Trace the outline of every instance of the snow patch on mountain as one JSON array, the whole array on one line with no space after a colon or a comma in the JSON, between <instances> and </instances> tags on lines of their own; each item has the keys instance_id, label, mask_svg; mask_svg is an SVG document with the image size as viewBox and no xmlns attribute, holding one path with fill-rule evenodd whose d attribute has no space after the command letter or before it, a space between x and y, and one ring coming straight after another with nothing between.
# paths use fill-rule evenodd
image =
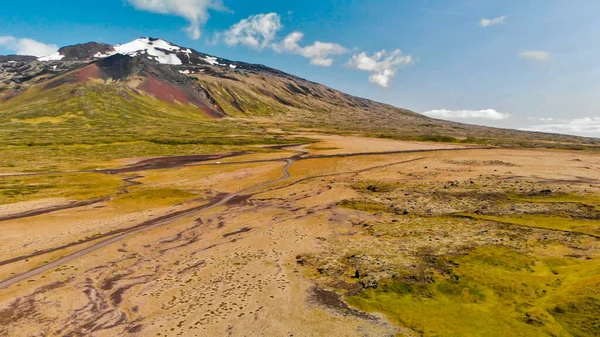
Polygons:
<instances>
[{"instance_id":1,"label":"snow patch on mountain","mask_svg":"<svg viewBox=\"0 0 600 337\"><path fill-rule=\"evenodd\" d=\"M137 56L145 53L155 58L161 64L180 65L183 63L175 53L168 53L165 51L175 52L180 50L182 48L171 44L166 41L160 39L154 40L147 38L141 38L125 44L114 46L116 53L132 56Z\"/></svg>"},{"instance_id":2,"label":"snow patch on mountain","mask_svg":"<svg viewBox=\"0 0 600 337\"><path fill-rule=\"evenodd\" d=\"M65 56L60 54L59 52L56 52L50 55L38 58L38 61L58 61L62 60Z\"/></svg>"},{"instance_id":3,"label":"snow patch on mountain","mask_svg":"<svg viewBox=\"0 0 600 337\"><path fill-rule=\"evenodd\" d=\"M99 52L97 53L92 57L97 58L104 58L114 55L114 53L112 53L104 54Z\"/></svg>"},{"instance_id":4,"label":"snow patch on mountain","mask_svg":"<svg viewBox=\"0 0 600 337\"><path fill-rule=\"evenodd\" d=\"M233 62L198 52L188 48L178 46L165 40L145 37L143 37L127 43L108 47L101 50L95 49L88 50L89 55L85 56L87 46L95 48L96 44L89 46L93 43L72 46L68 46L72 48L78 48L79 55L84 56L74 56L65 52L66 56L62 54L63 50L44 57L38 58L39 61L77 61L99 59L106 58L118 54L126 55L132 57L143 57L161 64L178 66L189 71L199 71L198 67L209 65L223 67L233 70L244 70L245 66L239 63Z\"/></svg>"},{"instance_id":5,"label":"snow patch on mountain","mask_svg":"<svg viewBox=\"0 0 600 337\"><path fill-rule=\"evenodd\" d=\"M204 59L206 62L212 65L219 65L219 62L218 62L216 57L206 56Z\"/></svg>"}]
</instances>

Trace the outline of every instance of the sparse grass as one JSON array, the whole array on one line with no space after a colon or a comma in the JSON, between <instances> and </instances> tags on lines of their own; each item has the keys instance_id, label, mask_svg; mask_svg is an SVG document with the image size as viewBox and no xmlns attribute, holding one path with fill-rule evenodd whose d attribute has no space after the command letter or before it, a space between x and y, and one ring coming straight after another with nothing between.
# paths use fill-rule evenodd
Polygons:
<instances>
[{"instance_id":1,"label":"sparse grass","mask_svg":"<svg viewBox=\"0 0 600 337\"><path fill-rule=\"evenodd\" d=\"M352 188L360 192L365 193L386 193L391 192L397 189L398 185L393 183L380 181L361 181L354 184L353 183Z\"/></svg>"},{"instance_id":2,"label":"sparse grass","mask_svg":"<svg viewBox=\"0 0 600 337\"><path fill-rule=\"evenodd\" d=\"M120 177L101 174L85 173L80 174L67 174L34 176L12 177L4 177L0 176L0 204L7 204L17 202L50 198L64 198L74 200L86 200L106 197L118 193L119 189L122 185Z\"/></svg>"},{"instance_id":3,"label":"sparse grass","mask_svg":"<svg viewBox=\"0 0 600 337\"><path fill-rule=\"evenodd\" d=\"M324 146L318 144L314 144L307 147L305 148L312 150L318 150L322 151L331 150L336 150L340 149L338 147Z\"/></svg>"},{"instance_id":4,"label":"sparse grass","mask_svg":"<svg viewBox=\"0 0 600 337\"><path fill-rule=\"evenodd\" d=\"M23 172L41 172L75 170L92 170L98 168L104 168L119 167L124 165L115 161L125 158L140 158L176 155L209 154L237 150L237 147L197 145L165 145L142 141L136 142L97 144L79 144L40 146L9 146L0 148L0 156L4 157L0 165L0 172L6 173Z\"/></svg>"},{"instance_id":5,"label":"sparse grass","mask_svg":"<svg viewBox=\"0 0 600 337\"><path fill-rule=\"evenodd\" d=\"M171 206L197 198L197 195L183 190L168 188L141 188L126 194L120 195L111 201L111 205L120 208L125 208L129 210L146 209L150 209L156 207L162 207Z\"/></svg>"},{"instance_id":6,"label":"sparse grass","mask_svg":"<svg viewBox=\"0 0 600 337\"><path fill-rule=\"evenodd\" d=\"M340 207L357 210L365 212L373 213L382 212L386 212L391 211L389 207L385 205L365 200L344 200L340 202L339 201L338 206Z\"/></svg>"},{"instance_id":7,"label":"sparse grass","mask_svg":"<svg viewBox=\"0 0 600 337\"><path fill-rule=\"evenodd\" d=\"M554 193L549 195L536 195L532 196L512 194L508 195L510 201L515 202L545 203L573 203L586 205L595 207L595 208L600 210L600 196L592 195L579 195L567 193Z\"/></svg>"},{"instance_id":8,"label":"sparse grass","mask_svg":"<svg viewBox=\"0 0 600 337\"><path fill-rule=\"evenodd\" d=\"M484 146L493 146L509 148L544 148L592 152L596 153L600 152L600 147L595 140L589 140L589 143L577 143L564 139L564 137L554 135L540 135L540 139L535 139L530 135L522 134L517 131L509 130L497 130L495 135L497 138L472 137L472 136L461 138L454 137L450 131L446 130L446 134L422 136L423 132L413 131L415 132L391 133L365 132L366 136L399 140L452 143L470 144ZM558 139L550 140L550 138L554 136ZM477 131L468 133L479 133ZM580 139L579 142L585 142ZM505 137L501 137L503 133Z\"/></svg>"},{"instance_id":9,"label":"sparse grass","mask_svg":"<svg viewBox=\"0 0 600 337\"><path fill-rule=\"evenodd\" d=\"M459 216L466 216L471 218L490 221L494 221L522 226L564 231L587 234L593 236L600 237L600 221L596 220L578 219L566 218L549 215L525 215L503 216L498 216L474 214L459 214Z\"/></svg>"},{"instance_id":10,"label":"sparse grass","mask_svg":"<svg viewBox=\"0 0 600 337\"><path fill-rule=\"evenodd\" d=\"M458 165L481 166L497 166L514 167L518 167L518 165L511 163L499 160L488 160L484 161L470 160L459 161L453 160L446 160L447 163L452 164Z\"/></svg>"}]
</instances>

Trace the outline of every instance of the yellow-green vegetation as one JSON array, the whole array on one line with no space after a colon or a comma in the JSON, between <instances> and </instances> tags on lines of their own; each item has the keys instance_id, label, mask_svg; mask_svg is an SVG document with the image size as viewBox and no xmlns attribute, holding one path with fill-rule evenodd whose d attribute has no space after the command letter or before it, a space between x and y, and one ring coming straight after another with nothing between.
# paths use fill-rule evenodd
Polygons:
<instances>
[{"instance_id":1,"label":"yellow-green vegetation","mask_svg":"<svg viewBox=\"0 0 600 337\"><path fill-rule=\"evenodd\" d=\"M197 195L183 190L168 188L140 188L126 194L122 194L118 196L111 201L111 205L120 208L125 208L130 210L145 209L150 209L154 207L162 207L171 206L197 198Z\"/></svg>"},{"instance_id":2,"label":"yellow-green vegetation","mask_svg":"<svg viewBox=\"0 0 600 337\"><path fill-rule=\"evenodd\" d=\"M76 174L64 174L35 176L5 177L0 176L0 204L7 204L17 202L51 198L63 198L73 200L84 200L101 198L117 194L122 184L120 177L102 174L84 173Z\"/></svg>"},{"instance_id":3,"label":"yellow-green vegetation","mask_svg":"<svg viewBox=\"0 0 600 337\"><path fill-rule=\"evenodd\" d=\"M549 215L523 215L501 216L496 216L473 214L465 214L464 216L482 220L494 221L530 227L573 232L581 233L600 237L600 220L596 219L584 219L566 218Z\"/></svg>"},{"instance_id":4,"label":"yellow-green vegetation","mask_svg":"<svg viewBox=\"0 0 600 337\"><path fill-rule=\"evenodd\" d=\"M67 119L60 116L58 117L39 117L35 118L19 119L11 119L11 122L18 123L40 124L45 123L57 124L65 121Z\"/></svg>"},{"instance_id":5,"label":"yellow-green vegetation","mask_svg":"<svg viewBox=\"0 0 600 337\"><path fill-rule=\"evenodd\" d=\"M242 150L246 149L242 147L211 145L174 145L160 144L144 141L125 142L100 144L61 144L42 146L12 146L0 147L0 155L3 159L0 163L0 172L4 173L25 172L44 172L74 170L93 170L97 168L109 168L125 166L116 160L124 158L140 158L179 155L210 154Z\"/></svg>"},{"instance_id":6,"label":"yellow-green vegetation","mask_svg":"<svg viewBox=\"0 0 600 337\"><path fill-rule=\"evenodd\" d=\"M591 143L583 143L565 142L560 136L551 141L545 141L525 136L514 131L510 131L504 130L504 138L499 134L495 134L493 138L482 132L479 136L455 137L439 127L433 132L442 134L423 135L423 133L390 133L370 132L365 134L372 137L400 140L434 142L451 143L474 144L485 146L493 146L513 148L545 148L573 150L599 153L600 148L597 144Z\"/></svg>"},{"instance_id":7,"label":"yellow-green vegetation","mask_svg":"<svg viewBox=\"0 0 600 337\"><path fill-rule=\"evenodd\" d=\"M291 137L286 133L270 133L266 131L271 125L228 119L210 119L196 107L160 101L149 96L135 93L124 85L92 83L64 85L51 89L32 88L13 99L0 103L0 122L3 126L0 136L0 173L81 170L112 166L108 161L125 158L199 154L247 150L258 151L255 145L285 144L313 142L308 139Z\"/></svg>"},{"instance_id":8,"label":"yellow-green vegetation","mask_svg":"<svg viewBox=\"0 0 600 337\"><path fill-rule=\"evenodd\" d=\"M600 261L571 258L554 258L540 259L502 246L483 246L474 249L466 255L442 257L436 263L443 266L449 266L448 270L434 273L429 282L413 282L401 279L392 279L381 282L378 288L365 290L362 294L347 299L352 305L363 310L382 312L401 325L411 328L425 336L597 336L600 331Z\"/></svg>"},{"instance_id":9,"label":"yellow-green vegetation","mask_svg":"<svg viewBox=\"0 0 600 337\"><path fill-rule=\"evenodd\" d=\"M508 195L509 200L513 202L547 203L573 203L586 205L595 207L600 210L600 196L594 195L580 195L569 193L554 193L549 195L525 196L513 194Z\"/></svg>"},{"instance_id":10,"label":"yellow-green vegetation","mask_svg":"<svg viewBox=\"0 0 600 337\"><path fill-rule=\"evenodd\" d=\"M191 105L173 104L144 95L133 94L125 85L108 85L101 83L91 83L64 85L49 89L34 87L10 100L3 102L0 108L4 118L10 116L13 120L26 122L42 118L61 117L55 121L67 121L71 124L92 125L98 123L108 125L115 123L120 125L127 124L138 124L134 117L146 117L148 125L154 120L160 120L166 117L174 120L208 118L203 112Z\"/></svg>"},{"instance_id":11,"label":"yellow-green vegetation","mask_svg":"<svg viewBox=\"0 0 600 337\"><path fill-rule=\"evenodd\" d=\"M336 150L340 148L336 147L328 146L323 146L316 144L312 145L309 146L305 148L307 148L307 149L324 151L329 150Z\"/></svg>"},{"instance_id":12,"label":"yellow-green vegetation","mask_svg":"<svg viewBox=\"0 0 600 337\"><path fill-rule=\"evenodd\" d=\"M203 77L198 77L198 82L211 93L211 95L218 103L227 115L240 117L253 116L275 116L290 111L283 102L277 100L276 95L272 94L264 96L266 93L254 92L241 82L233 81L229 79L207 79ZM225 85L222 84L223 81L227 81Z\"/></svg>"},{"instance_id":13,"label":"yellow-green vegetation","mask_svg":"<svg viewBox=\"0 0 600 337\"><path fill-rule=\"evenodd\" d=\"M310 259L300 256L299 264L315 267L312 277L345 295L349 304L363 311L383 313L400 326L424 336L600 336L600 260L598 256L600 229L598 217L599 196L590 194L583 186L579 189L562 185L519 183L479 184L476 179L466 184L413 184L409 186L397 181L364 180L349 184L362 197L341 201L337 206L372 213L368 220L352 220L353 235L351 239L341 236L331 243L326 253L315 255ZM555 192L568 189L569 193Z\"/></svg>"},{"instance_id":14,"label":"yellow-green vegetation","mask_svg":"<svg viewBox=\"0 0 600 337\"><path fill-rule=\"evenodd\" d=\"M375 213L376 212L382 212L391 211L390 207L379 203L371 202L367 200L344 200L340 202L339 201L338 206L345 208L357 210L365 212Z\"/></svg>"},{"instance_id":15,"label":"yellow-green vegetation","mask_svg":"<svg viewBox=\"0 0 600 337\"><path fill-rule=\"evenodd\" d=\"M375 237L389 237L390 239L407 238L421 238L433 235L443 236L456 235L458 231L477 228L479 222L475 220L445 216L422 217L417 215L404 214L400 217L393 214L387 214L394 217L393 222L386 221L372 224L370 223L364 226L366 232Z\"/></svg>"},{"instance_id":16,"label":"yellow-green vegetation","mask_svg":"<svg viewBox=\"0 0 600 337\"><path fill-rule=\"evenodd\" d=\"M458 214L458 216L464 216L476 219L501 222L522 226L581 233L590 235L600 237L600 220L593 218L588 219L582 218L558 216L553 214L524 214L504 215L500 216L496 215L470 214ZM549 192L536 195L529 195L507 194L507 202L512 203L553 204L576 204L595 208L596 210L600 210L600 196L594 195L580 195L569 193L551 193Z\"/></svg>"}]
</instances>

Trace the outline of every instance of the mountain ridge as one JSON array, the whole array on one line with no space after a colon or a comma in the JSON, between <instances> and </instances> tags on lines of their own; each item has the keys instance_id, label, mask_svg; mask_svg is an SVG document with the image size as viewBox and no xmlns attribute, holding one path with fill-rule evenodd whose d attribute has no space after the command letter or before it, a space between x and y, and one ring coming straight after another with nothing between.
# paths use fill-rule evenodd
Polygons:
<instances>
[{"instance_id":1,"label":"mountain ridge","mask_svg":"<svg viewBox=\"0 0 600 337\"><path fill-rule=\"evenodd\" d=\"M264 117L298 123L305 126L374 133L378 136L394 138L423 138L450 141L465 139L534 139L553 142L597 143L595 139L572 136L547 134L486 127L439 120L424 116L409 110L351 95L267 66L228 60L174 44L161 39L143 37L124 44L112 45L92 42L62 47L55 54L35 59L24 57L0 58L0 100L7 101L26 92L32 87L49 89L63 85L76 85L97 80L108 86L121 86L132 93L147 95L170 103L191 104L212 118Z\"/></svg>"}]
</instances>

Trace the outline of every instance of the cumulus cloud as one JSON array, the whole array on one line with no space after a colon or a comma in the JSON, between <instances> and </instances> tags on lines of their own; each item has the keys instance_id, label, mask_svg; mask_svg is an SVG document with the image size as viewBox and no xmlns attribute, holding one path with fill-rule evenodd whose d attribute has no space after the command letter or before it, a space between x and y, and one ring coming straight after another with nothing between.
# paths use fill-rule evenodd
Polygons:
<instances>
[{"instance_id":1,"label":"cumulus cloud","mask_svg":"<svg viewBox=\"0 0 600 337\"><path fill-rule=\"evenodd\" d=\"M276 35L283 27L280 16L275 13L269 13L267 14L261 14L253 15L231 26L227 31L222 34L226 45L233 46L240 44L257 49L262 49L270 45Z\"/></svg>"},{"instance_id":2,"label":"cumulus cloud","mask_svg":"<svg viewBox=\"0 0 600 337\"><path fill-rule=\"evenodd\" d=\"M548 61L550 57L549 53L545 51L524 51L520 53L520 57L534 61L543 62Z\"/></svg>"},{"instance_id":3,"label":"cumulus cloud","mask_svg":"<svg viewBox=\"0 0 600 337\"><path fill-rule=\"evenodd\" d=\"M303 38L304 34L300 32L293 32L286 37L283 41L272 46L275 51L280 53L284 52L297 54L309 59L312 65L327 67L331 66L334 61L332 57L334 55L340 55L349 52L346 48L338 44L327 42L316 41L311 45L301 47L300 42Z\"/></svg>"},{"instance_id":4,"label":"cumulus cloud","mask_svg":"<svg viewBox=\"0 0 600 337\"><path fill-rule=\"evenodd\" d=\"M477 119L500 120L505 120L510 118L510 114L506 113L499 112L493 109L477 110L453 110L442 109L438 110L433 110L425 112L423 114L430 117L444 119Z\"/></svg>"},{"instance_id":5,"label":"cumulus cloud","mask_svg":"<svg viewBox=\"0 0 600 337\"><path fill-rule=\"evenodd\" d=\"M369 79L370 82L385 88L389 86L391 80L396 74L401 67L412 64L414 59L409 55L404 56L401 51L401 50L397 49L390 53L384 50L374 53L371 57L364 52L353 56L351 60L347 63L347 67L372 73Z\"/></svg>"},{"instance_id":6,"label":"cumulus cloud","mask_svg":"<svg viewBox=\"0 0 600 337\"><path fill-rule=\"evenodd\" d=\"M190 25L186 29L191 39L199 39L201 36L201 27L209 20L209 10L214 10L221 11L226 10L221 0L126 0L138 10L148 11L155 13L173 15L181 17L187 20Z\"/></svg>"},{"instance_id":7,"label":"cumulus cloud","mask_svg":"<svg viewBox=\"0 0 600 337\"><path fill-rule=\"evenodd\" d=\"M26 38L16 38L12 36L0 36L0 45L13 52L18 55L27 55L40 57L50 55L58 50L58 46L53 44L46 44L32 39Z\"/></svg>"},{"instance_id":8,"label":"cumulus cloud","mask_svg":"<svg viewBox=\"0 0 600 337\"><path fill-rule=\"evenodd\" d=\"M502 16L497 18L491 19L485 19L485 18L480 20L480 26L483 27L487 27L499 24L504 23L507 18L507 16Z\"/></svg>"},{"instance_id":9,"label":"cumulus cloud","mask_svg":"<svg viewBox=\"0 0 600 337\"><path fill-rule=\"evenodd\" d=\"M581 118L569 120L562 120L558 122L554 122L551 118L545 120L555 123L539 125L535 125L522 129L526 131L534 131L552 133L571 134L576 135L596 137L600 137L600 117L584 117L586 118Z\"/></svg>"}]
</instances>

